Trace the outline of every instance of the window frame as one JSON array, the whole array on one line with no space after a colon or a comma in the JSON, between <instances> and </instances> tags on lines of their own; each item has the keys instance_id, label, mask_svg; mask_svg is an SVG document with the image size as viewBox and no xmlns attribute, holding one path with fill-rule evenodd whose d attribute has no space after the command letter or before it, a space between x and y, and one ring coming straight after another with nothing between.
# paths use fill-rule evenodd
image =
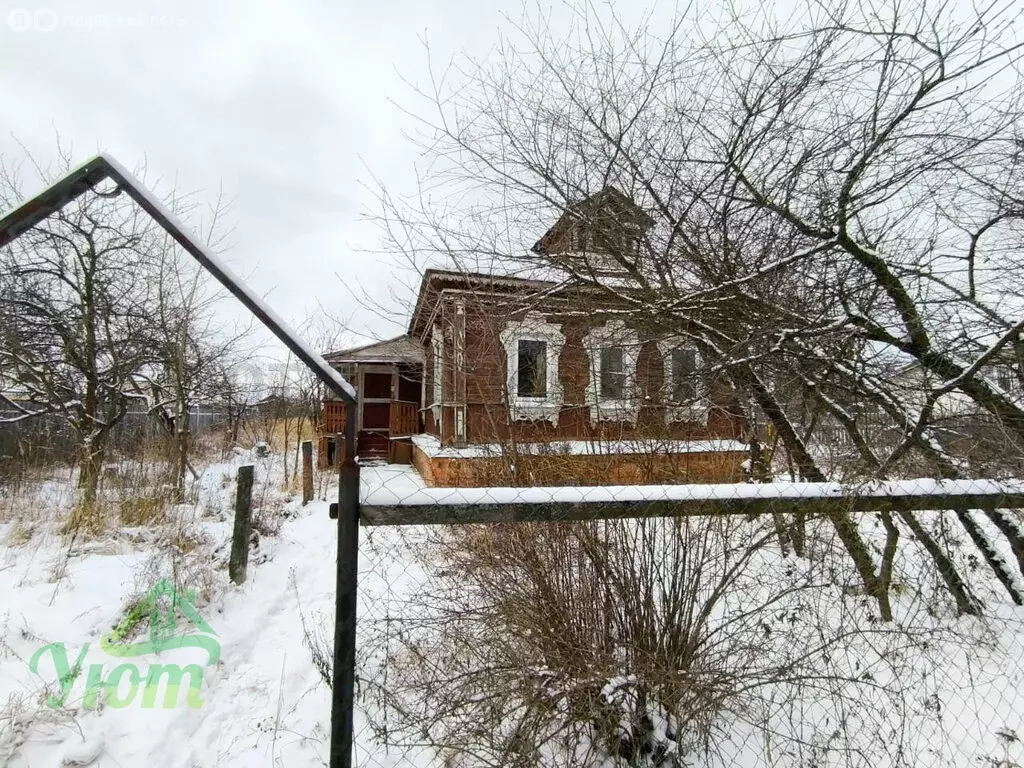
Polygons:
<instances>
[{"instance_id":1,"label":"window frame","mask_svg":"<svg viewBox=\"0 0 1024 768\"><path fill-rule=\"evenodd\" d=\"M663 382L660 401L664 404L666 425L676 422L694 423L706 426L710 407L710 389L706 377L700 373L705 364L704 359L696 345L690 340L678 337L659 341L658 346L663 362ZM682 347L693 351L697 373L694 387L695 395L691 401L683 403L674 401L673 360L673 352Z\"/></svg>"},{"instance_id":2,"label":"window frame","mask_svg":"<svg viewBox=\"0 0 1024 768\"><path fill-rule=\"evenodd\" d=\"M436 420L440 418L440 412L443 404L444 344L443 333L440 325L434 325L431 336L432 378L431 397L432 401L430 405Z\"/></svg>"},{"instance_id":3,"label":"window frame","mask_svg":"<svg viewBox=\"0 0 1024 768\"><path fill-rule=\"evenodd\" d=\"M586 403L589 407L591 424L596 424L601 421L621 421L636 424L639 413L640 401L637 377L637 365L640 348L639 335L621 320L615 319L594 327L585 335L583 342L589 361L589 376L586 392ZM601 363L602 351L609 347L622 347L622 389L620 397L607 397L602 395L601 386L602 370Z\"/></svg>"},{"instance_id":4,"label":"window frame","mask_svg":"<svg viewBox=\"0 0 1024 768\"><path fill-rule=\"evenodd\" d=\"M516 396L520 398L537 398L542 399L547 397L547 341L543 340L527 338L518 338L516 344ZM543 379L541 392L529 394L523 394L522 364L524 344L540 345L536 361L542 364L535 367L543 370Z\"/></svg>"},{"instance_id":5,"label":"window frame","mask_svg":"<svg viewBox=\"0 0 1024 768\"><path fill-rule=\"evenodd\" d=\"M603 399L622 399L625 393L625 349L620 345L608 345L601 348L599 352L599 396ZM606 370L606 356L613 351L618 351L617 370ZM616 390L617 394L606 393L606 385L613 380L617 382ZM613 375L616 379L610 379Z\"/></svg>"},{"instance_id":6,"label":"window frame","mask_svg":"<svg viewBox=\"0 0 1024 768\"><path fill-rule=\"evenodd\" d=\"M1015 394L1017 389L1017 378L1012 367L1004 364L995 365L994 375L993 377L998 388L1003 392L1007 394Z\"/></svg>"},{"instance_id":7,"label":"window frame","mask_svg":"<svg viewBox=\"0 0 1024 768\"><path fill-rule=\"evenodd\" d=\"M700 384L699 380L700 362L700 356L694 345L681 344L671 347L668 352L667 371L666 403L675 406L692 402L700 397ZM687 373L684 379L678 377L677 354L681 352L687 353L692 356L692 370ZM677 391L685 381L688 389L693 392L690 396L683 398L678 397Z\"/></svg>"},{"instance_id":8,"label":"window frame","mask_svg":"<svg viewBox=\"0 0 1024 768\"><path fill-rule=\"evenodd\" d=\"M559 360L565 339L559 324L548 323L544 315L538 312L530 312L521 318L508 321L500 334L500 339L505 351L506 375L504 396L509 408L509 415L512 420L546 420L556 427L563 403L563 392L559 375ZM546 387L544 396L519 396L518 382L519 364L519 341L533 341L545 343L545 379Z\"/></svg>"}]
</instances>

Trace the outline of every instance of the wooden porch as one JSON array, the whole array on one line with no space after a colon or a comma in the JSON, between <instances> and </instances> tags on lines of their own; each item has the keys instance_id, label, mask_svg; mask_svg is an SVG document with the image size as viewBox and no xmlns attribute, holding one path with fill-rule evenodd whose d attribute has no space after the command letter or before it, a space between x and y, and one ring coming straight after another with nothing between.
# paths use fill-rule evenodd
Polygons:
<instances>
[{"instance_id":1,"label":"wooden porch","mask_svg":"<svg viewBox=\"0 0 1024 768\"><path fill-rule=\"evenodd\" d=\"M402 387L398 371L359 370L354 378L358 382L356 411L359 421L357 429L357 454L360 459L396 460L396 456L407 452L411 456L408 438L420 431L419 401L399 398L411 396L410 387ZM345 403L327 399L323 405L322 425L319 443L319 462L321 466L335 466L343 456L346 409Z\"/></svg>"}]
</instances>

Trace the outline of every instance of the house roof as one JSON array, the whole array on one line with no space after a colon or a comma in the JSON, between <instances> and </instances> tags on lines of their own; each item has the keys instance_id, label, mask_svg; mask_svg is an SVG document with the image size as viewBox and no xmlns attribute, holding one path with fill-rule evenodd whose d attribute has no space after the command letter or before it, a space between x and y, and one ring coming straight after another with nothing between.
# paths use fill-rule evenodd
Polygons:
<instances>
[{"instance_id":1,"label":"house roof","mask_svg":"<svg viewBox=\"0 0 1024 768\"><path fill-rule=\"evenodd\" d=\"M397 364L417 364L422 365L424 358L423 348L419 341L408 335L403 335L397 337L361 346L328 353L324 357L329 363L369 363L373 362Z\"/></svg>"},{"instance_id":2,"label":"house roof","mask_svg":"<svg viewBox=\"0 0 1024 768\"><path fill-rule=\"evenodd\" d=\"M441 293L446 288L458 288L489 292L493 291L497 292L512 293L520 291L531 293L554 291L566 285L565 281L561 282L509 276L467 272L455 270L427 269L423 274L416 302L409 324L409 335L415 338L421 337L430 313Z\"/></svg>"},{"instance_id":3,"label":"house roof","mask_svg":"<svg viewBox=\"0 0 1024 768\"><path fill-rule=\"evenodd\" d=\"M615 187L607 186L596 193L569 205L555 223L530 249L535 253L544 253L552 240L569 227L579 222L596 221L610 218L620 222L630 222L644 230L654 225L654 219L630 198Z\"/></svg>"},{"instance_id":4,"label":"house roof","mask_svg":"<svg viewBox=\"0 0 1024 768\"><path fill-rule=\"evenodd\" d=\"M429 269L424 272L408 328L409 335L417 339L422 337L441 292L446 289L472 290L487 293L522 294L533 295L544 294L549 296L580 288L579 281L560 269L550 267L542 271L533 263L529 272L553 279L543 279L453 270ZM574 221L611 215L618 219L632 222L643 228L651 227L655 221L629 197L614 187L607 186L591 196L569 205L555 224L533 248L534 253L556 232Z\"/></svg>"}]
</instances>

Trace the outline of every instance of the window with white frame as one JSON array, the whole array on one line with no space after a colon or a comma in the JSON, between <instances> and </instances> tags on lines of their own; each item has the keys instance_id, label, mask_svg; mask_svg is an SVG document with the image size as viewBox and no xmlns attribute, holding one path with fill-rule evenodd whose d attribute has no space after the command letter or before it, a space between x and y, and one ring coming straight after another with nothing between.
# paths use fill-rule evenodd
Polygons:
<instances>
[{"instance_id":1,"label":"window with white frame","mask_svg":"<svg viewBox=\"0 0 1024 768\"><path fill-rule=\"evenodd\" d=\"M586 397L592 423L604 420L627 421L635 424L639 411L639 400L636 382L637 359L639 354L639 340L637 334L620 320L612 320L601 326L593 329L584 337L584 346L590 362L590 373Z\"/></svg>"},{"instance_id":2,"label":"window with white frame","mask_svg":"<svg viewBox=\"0 0 1024 768\"><path fill-rule=\"evenodd\" d=\"M998 386L1005 393L1015 394L1018 388L1017 383L1017 378L1014 371L1010 366L1004 365L1000 365L995 368L995 379Z\"/></svg>"},{"instance_id":3,"label":"window with white frame","mask_svg":"<svg viewBox=\"0 0 1024 768\"><path fill-rule=\"evenodd\" d=\"M602 399L618 400L623 398L625 390L624 350L622 346L607 346L600 349L600 390L599 394Z\"/></svg>"},{"instance_id":4,"label":"window with white frame","mask_svg":"<svg viewBox=\"0 0 1024 768\"><path fill-rule=\"evenodd\" d=\"M516 393L518 397L529 398L543 398L547 396L547 341L528 339L519 339L517 347L517 379Z\"/></svg>"},{"instance_id":5,"label":"window with white frame","mask_svg":"<svg viewBox=\"0 0 1024 768\"><path fill-rule=\"evenodd\" d=\"M698 373L698 357L696 349L690 346L681 345L671 349L668 362L669 370L669 379L668 400L672 403L687 403L699 398Z\"/></svg>"},{"instance_id":6,"label":"window with white frame","mask_svg":"<svg viewBox=\"0 0 1024 768\"><path fill-rule=\"evenodd\" d=\"M435 325L431 337L432 377L432 405L434 409L435 419L440 416L440 407L443 397L443 338L440 326Z\"/></svg>"},{"instance_id":7,"label":"window with white frame","mask_svg":"<svg viewBox=\"0 0 1024 768\"><path fill-rule=\"evenodd\" d=\"M665 407L666 422L682 421L706 423L709 408L708 391L705 378L701 370L702 366L701 356L693 344L680 339L673 339L659 342L659 347L664 363L664 382L662 397Z\"/></svg>"},{"instance_id":8,"label":"window with white frame","mask_svg":"<svg viewBox=\"0 0 1024 768\"><path fill-rule=\"evenodd\" d=\"M524 318L508 322L500 335L501 342L505 350L507 366L507 395L511 418L518 420L547 420L556 426L563 401L562 390L559 380L558 361L565 340L559 325L548 323L540 313L528 313Z\"/></svg>"}]
</instances>

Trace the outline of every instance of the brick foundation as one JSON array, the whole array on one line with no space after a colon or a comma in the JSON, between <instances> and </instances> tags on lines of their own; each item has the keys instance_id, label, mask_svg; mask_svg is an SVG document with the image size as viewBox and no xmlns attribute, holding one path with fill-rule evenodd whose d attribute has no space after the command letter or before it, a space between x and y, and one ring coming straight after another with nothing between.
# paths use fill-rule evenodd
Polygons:
<instances>
[{"instance_id":1,"label":"brick foundation","mask_svg":"<svg viewBox=\"0 0 1024 768\"><path fill-rule=\"evenodd\" d=\"M521 456L515 461L514 472L512 457L478 458L432 458L418 447L413 447L412 463L429 487L470 487L669 484L694 483L730 483L743 481L742 463L748 458L747 452L703 452L667 454L573 455L539 455Z\"/></svg>"}]
</instances>

